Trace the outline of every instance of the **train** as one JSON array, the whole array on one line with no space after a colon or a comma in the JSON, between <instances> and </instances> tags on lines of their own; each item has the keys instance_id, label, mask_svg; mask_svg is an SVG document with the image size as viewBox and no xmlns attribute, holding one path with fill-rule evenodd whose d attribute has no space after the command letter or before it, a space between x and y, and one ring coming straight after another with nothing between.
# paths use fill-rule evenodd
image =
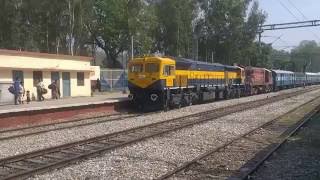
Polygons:
<instances>
[{"instance_id":1,"label":"train","mask_svg":"<svg viewBox=\"0 0 320 180\"><path fill-rule=\"evenodd\" d=\"M267 93L295 87L320 84L320 73L305 73L280 70L270 70L265 68L253 67L246 67L238 65L230 66L217 63L207 63L179 57L165 57L147 56L145 57L137 57L130 61L128 65L128 87L130 92L129 97L132 106L141 110L148 110L177 108L210 101L235 98L239 98L243 96L249 96L263 93Z\"/></svg>"}]
</instances>

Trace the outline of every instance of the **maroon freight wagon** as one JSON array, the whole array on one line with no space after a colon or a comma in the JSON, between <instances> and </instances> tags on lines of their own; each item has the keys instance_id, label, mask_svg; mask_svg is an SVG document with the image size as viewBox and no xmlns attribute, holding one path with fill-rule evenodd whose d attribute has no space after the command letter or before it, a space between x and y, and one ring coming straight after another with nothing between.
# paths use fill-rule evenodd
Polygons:
<instances>
[{"instance_id":1,"label":"maroon freight wagon","mask_svg":"<svg viewBox=\"0 0 320 180\"><path fill-rule=\"evenodd\" d=\"M248 95L252 95L257 94L271 92L272 90L272 86L273 82L272 77L272 72L269 70L264 68L250 67L246 67L245 70L245 83L246 91Z\"/></svg>"}]
</instances>

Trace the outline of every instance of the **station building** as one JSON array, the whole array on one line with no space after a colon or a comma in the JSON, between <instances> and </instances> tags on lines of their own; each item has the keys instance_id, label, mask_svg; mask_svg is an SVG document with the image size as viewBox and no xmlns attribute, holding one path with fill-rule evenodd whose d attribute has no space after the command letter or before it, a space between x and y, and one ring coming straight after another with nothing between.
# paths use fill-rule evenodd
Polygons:
<instances>
[{"instance_id":1,"label":"station building","mask_svg":"<svg viewBox=\"0 0 320 180\"><path fill-rule=\"evenodd\" d=\"M9 50L0 50L0 104L11 102L13 102L13 95L9 93L8 89L16 78L19 78L24 84L25 91L29 90L32 99L37 98L36 89L37 82L42 81L48 92L44 97L47 98L51 98L51 91L47 88L53 81L58 80L60 88L61 96L64 97L91 96L91 81L100 77L100 68L96 66L91 66L92 57L73 56L49 54L43 53L25 52Z\"/></svg>"}]
</instances>

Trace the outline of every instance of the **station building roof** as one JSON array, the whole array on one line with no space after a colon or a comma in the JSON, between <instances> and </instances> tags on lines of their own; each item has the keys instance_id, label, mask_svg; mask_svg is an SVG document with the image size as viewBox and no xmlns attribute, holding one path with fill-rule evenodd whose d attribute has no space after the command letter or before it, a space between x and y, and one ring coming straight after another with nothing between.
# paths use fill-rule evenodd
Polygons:
<instances>
[{"instance_id":1,"label":"station building roof","mask_svg":"<svg viewBox=\"0 0 320 180\"><path fill-rule=\"evenodd\" d=\"M21 51L9 50L0 49L0 69L24 70L50 71L63 71L61 70L70 71L86 71L95 72L94 68L90 62L93 59L90 57L76 56L64 55L60 55L44 53L32 52Z\"/></svg>"},{"instance_id":2,"label":"station building roof","mask_svg":"<svg viewBox=\"0 0 320 180\"><path fill-rule=\"evenodd\" d=\"M31 57L36 58L54 59L72 60L79 60L86 61L90 61L94 58L90 57L80 56L62 55L52 54L36 52L20 51L14 50L0 49L0 55L15 56Z\"/></svg>"}]
</instances>

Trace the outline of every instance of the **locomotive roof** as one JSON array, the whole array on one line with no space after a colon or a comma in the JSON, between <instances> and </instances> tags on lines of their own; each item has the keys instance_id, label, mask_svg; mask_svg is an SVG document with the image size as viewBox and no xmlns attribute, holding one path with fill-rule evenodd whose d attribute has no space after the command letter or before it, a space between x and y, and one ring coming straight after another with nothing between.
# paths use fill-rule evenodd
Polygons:
<instances>
[{"instance_id":1,"label":"locomotive roof","mask_svg":"<svg viewBox=\"0 0 320 180\"><path fill-rule=\"evenodd\" d=\"M245 68L245 69L250 70L262 70L266 71L271 72L271 70L264 68L260 67L256 67L248 66L246 67Z\"/></svg>"},{"instance_id":2,"label":"locomotive roof","mask_svg":"<svg viewBox=\"0 0 320 180\"><path fill-rule=\"evenodd\" d=\"M307 73L304 74L309 75L320 75L320 73L319 73L305 72Z\"/></svg>"},{"instance_id":3,"label":"locomotive roof","mask_svg":"<svg viewBox=\"0 0 320 180\"><path fill-rule=\"evenodd\" d=\"M237 70L240 68L233 66L229 66L218 63L210 63L199 61L195 61L190 59L182 58L173 58L176 62L176 67L177 69L188 70L198 70L211 71L218 70L222 71L227 70Z\"/></svg>"},{"instance_id":4,"label":"locomotive roof","mask_svg":"<svg viewBox=\"0 0 320 180\"><path fill-rule=\"evenodd\" d=\"M278 74L293 74L295 73L291 71L279 70L271 70L274 72Z\"/></svg>"}]
</instances>

